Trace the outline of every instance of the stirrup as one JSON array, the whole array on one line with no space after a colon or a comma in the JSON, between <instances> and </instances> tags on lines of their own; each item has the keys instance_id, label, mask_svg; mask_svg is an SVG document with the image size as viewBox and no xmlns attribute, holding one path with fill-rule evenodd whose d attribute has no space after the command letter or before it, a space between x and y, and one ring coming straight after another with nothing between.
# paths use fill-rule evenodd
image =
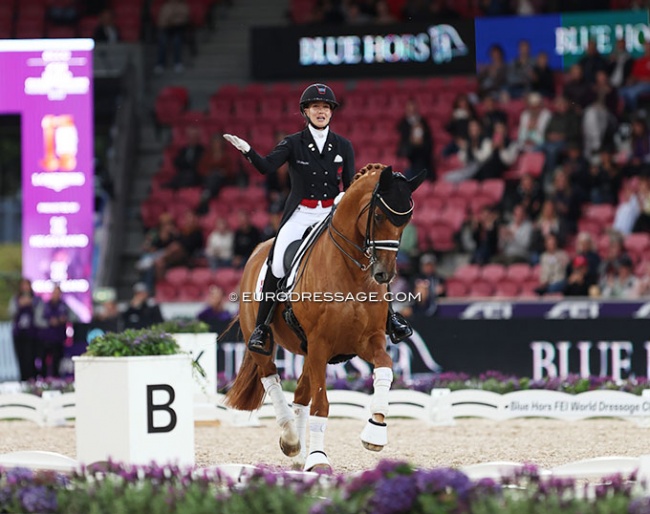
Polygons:
<instances>
[{"instance_id":1,"label":"stirrup","mask_svg":"<svg viewBox=\"0 0 650 514\"><path fill-rule=\"evenodd\" d=\"M265 324L261 324L256 327L251 335L247 345L248 349L252 352L268 356L272 354L274 346L274 341L272 332L269 325ZM269 347L267 351L267 338L269 341Z\"/></svg>"},{"instance_id":2,"label":"stirrup","mask_svg":"<svg viewBox=\"0 0 650 514\"><path fill-rule=\"evenodd\" d=\"M387 321L387 331L392 343L396 344L410 337L413 333L413 329L405 318L401 314L394 312L390 312Z\"/></svg>"}]
</instances>

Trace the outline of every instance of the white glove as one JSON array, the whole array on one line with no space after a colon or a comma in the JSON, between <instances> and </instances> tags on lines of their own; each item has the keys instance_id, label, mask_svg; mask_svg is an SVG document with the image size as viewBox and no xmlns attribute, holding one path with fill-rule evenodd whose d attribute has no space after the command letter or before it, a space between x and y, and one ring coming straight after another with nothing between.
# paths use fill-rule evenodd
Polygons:
<instances>
[{"instance_id":1,"label":"white glove","mask_svg":"<svg viewBox=\"0 0 650 514\"><path fill-rule=\"evenodd\" d=\"M250 148L250 144L244 140L234 135L224 134L224 138L240 151L245 154L249 152Z\"/></svg>"},{"instance_id":2,"label":"white glove","mask_svg":"<svg viewBox=\"0 0 650 514\"><path fill-rule=\"evenodd\" d=\"M334 201L334 205L338 205L338 204L343 196L344 194L344 192L339 192L339 194L335 197Z\"/></svg>"}]
</instances>

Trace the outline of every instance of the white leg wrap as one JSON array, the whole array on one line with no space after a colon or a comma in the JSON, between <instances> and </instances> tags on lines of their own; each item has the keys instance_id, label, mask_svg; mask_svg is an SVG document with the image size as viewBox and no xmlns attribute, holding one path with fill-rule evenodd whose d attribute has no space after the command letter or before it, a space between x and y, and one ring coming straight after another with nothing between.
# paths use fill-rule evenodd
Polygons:
<instances>
[{"instance_id":1,"label":"white leg wrap","mask_svg":"<svg viewBox=\"0 0 650 514\"><path fill-rule=\"evenodd\" d=\"M299 437L301 450L299 455L295 459L301 463L304 463L307 456L307 433L309 417L309 406L305 406L294 403L293 405L293 409L296 420L296 426Z\"/></svg>"},{"instance_id":2,"label":"white leg wrap","mask_svg":"<svg viewBox=\"0 0 650 514\"><path fill-rule=\"evenodd\" d=\"M281 387L279 375L275 374L261 379L263 385L266 392L271 398L276 416L277 423L282 427L288 422L294 420L294 415L287 402Z\"/></svg>"},{"instance_id":3,"label":"white leg wrap","mask_svg":"<svg viewBox=\"0 0 650 514\"><path fill-rule=\"evenodd\" d=\"M328 418L315 416L309 416L310 436L309 454L307 456L304 467L306 471L312 470L316 466L330 466L329 461L324 451L324 436Z\"/></svg>"},{"instance_id":4,"label":"white leg wrap","mask_svg":"<svg viewBox=\"0 0 650 514\"><path fill-rule=\"evenodd\" d=\"M375 368L373 375L374 379L373 384L374 388L374 392L370 406L371 414L381 414L387 417L389 408L388 395L393 379L393 372L391 368L383 367Z\"/></svg>"}]
</instances>

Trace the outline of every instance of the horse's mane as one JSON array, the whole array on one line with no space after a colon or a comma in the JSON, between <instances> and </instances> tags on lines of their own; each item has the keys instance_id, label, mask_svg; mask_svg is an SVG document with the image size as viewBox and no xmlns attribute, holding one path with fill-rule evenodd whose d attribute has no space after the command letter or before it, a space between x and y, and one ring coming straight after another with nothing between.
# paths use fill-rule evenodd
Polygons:
<instances>
[{"instance_id":1,"label":"horse's mane","mask_svg":"<svg viewBox=\"0 0 650 514\"><path fill-rule=\"evenodd\" d=\"M387 166L380 163L369 163L359 170L354 176L351 183L355 182L359 179L364 176L370 176L377 175Z\"/></svg>"}]
</instances>

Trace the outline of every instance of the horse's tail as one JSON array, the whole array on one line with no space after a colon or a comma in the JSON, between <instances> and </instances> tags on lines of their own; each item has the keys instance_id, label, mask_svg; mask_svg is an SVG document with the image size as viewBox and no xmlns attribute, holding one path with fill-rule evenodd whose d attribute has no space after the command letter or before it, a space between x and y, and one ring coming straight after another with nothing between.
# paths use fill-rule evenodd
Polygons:
<instances>
[{"instance_id":1,"label":"horse's tail","mask_svg":"<svg viewBox=\"0 0 650 514\"><path fill-rule=\"evenodd\" d=\"M262 404L264 396L264 388L259 375L257 366L248 349L244 355L243 361L230 390L226 394L224 402L226 406L240 410L252 411L258 409Z\"/></svg>"},{"instance_id":2,"label":"horse's tail","mask_svg":"<svg viewBox=\"0 0 650 514\"><path fill-rule=\"evenodd\" d=\"M219 337L221 338L231 330L238 322L240 317L238 313L229 323Z\"/></svg>"}]
</instances>

